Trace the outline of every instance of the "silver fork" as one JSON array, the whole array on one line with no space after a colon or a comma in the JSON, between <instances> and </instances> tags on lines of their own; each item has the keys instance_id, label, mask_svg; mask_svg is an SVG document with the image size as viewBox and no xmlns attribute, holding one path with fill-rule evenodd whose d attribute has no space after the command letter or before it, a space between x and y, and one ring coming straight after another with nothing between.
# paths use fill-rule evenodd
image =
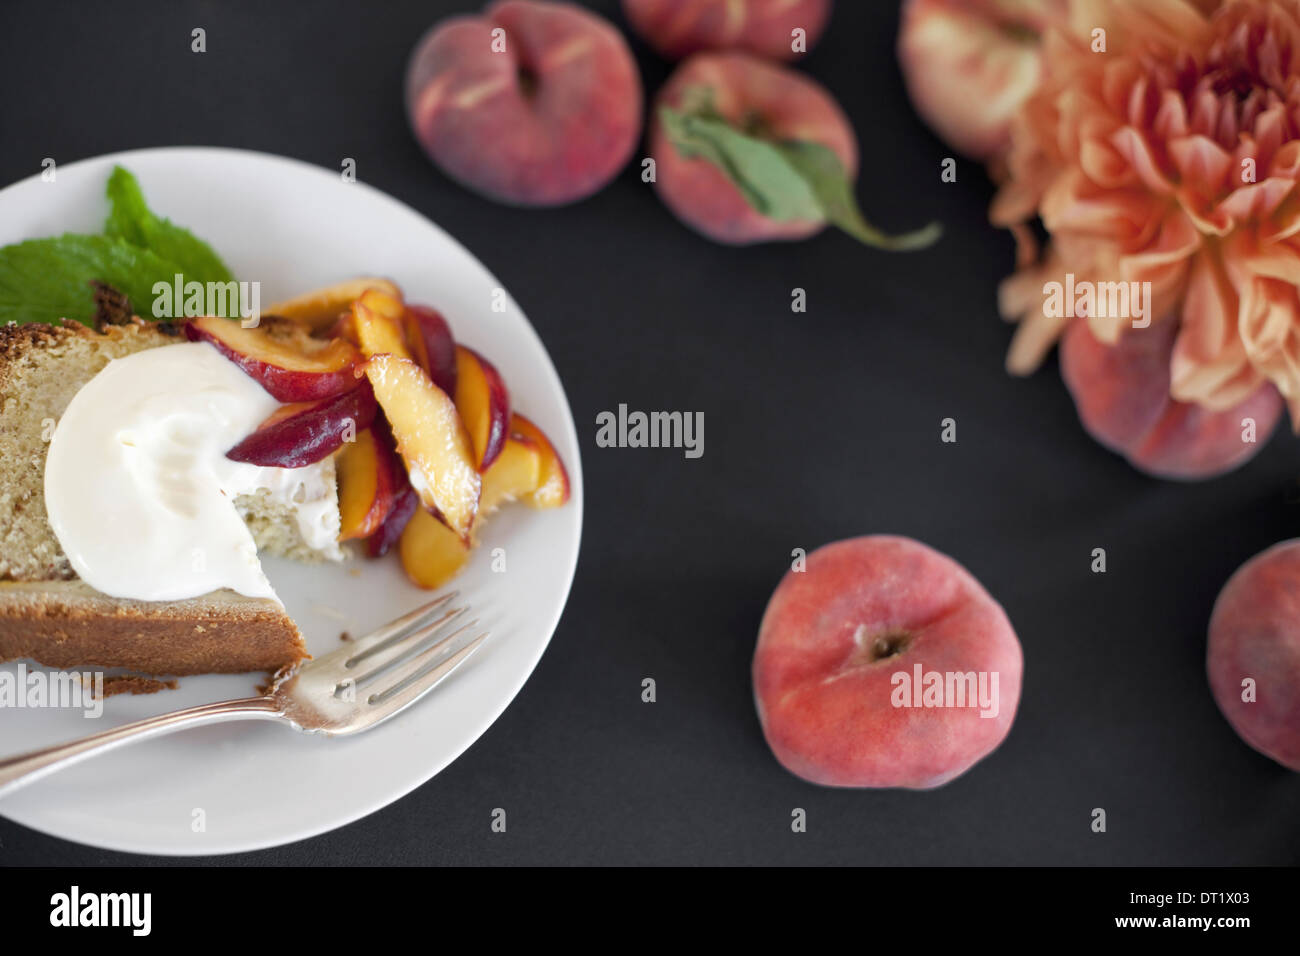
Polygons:
<instances>
[{"instance_id":1,"label":"silver fork","mask_svg":"<svg viewBox=\"0 0 1300 956\"><path fill-rule=\"evenodd\" d=\"M475 652L488 635L467 636L478 624L477 619L450 629L468 614L469 607L448 607L457 593L451 592L300 668L297 672L275 683L265 695L197 706L137 721L63 744L0 759L0 798L59 769L126 744L199 725L245 719L279 720L301 732L340 736L366 730L388 719L418 701Z\"/></svg>"}]
</instances>

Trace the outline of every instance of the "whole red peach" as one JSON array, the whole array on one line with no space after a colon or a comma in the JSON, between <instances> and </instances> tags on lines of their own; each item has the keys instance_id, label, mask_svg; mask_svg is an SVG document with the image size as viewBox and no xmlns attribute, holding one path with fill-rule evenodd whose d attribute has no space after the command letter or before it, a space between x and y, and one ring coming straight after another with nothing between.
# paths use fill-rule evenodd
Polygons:
<instances>
[{"instance_id":1,"label":"whole red peach","mask_svg":"<svg viewBox=\"0 0 1300 956\"><path fill-rule=\"evenodd\" d=\"M417 44L406 70L406 105L411 129L429 157L453 179L494 199L523 205L554 206L587 197L607 184L628 161L640 134L643 95L636 65L621 33L600 17L569 3L506 0L490 5L482 16L458 16L439 23Z\"/></svg>"},{"instance_id":2,"label":"whole red peach","mask_svg":"<svg viewBox=\"0 0 1300 956\"><path fill-rule=\"evenodd\" d=\"M1060 345L1060 370L1086 430L1100 443L1127 458L1139 470L1161 478L1187 480L1205 479L1230 471L1253 457L1263 446L1282 415L1283 403L1274 386L1264 386L1236 407L1222 412L1211 412L1196 405L1174 401L1170 396L1170 359L1178 326L1173 321L1155 322L1146 328L1127 329L1113 347L1096 340L1084 320L1073 320ZM1254 420L1254 442L1242 440L1249 432L1245 419Z\"/></svg>"},{"instance_id":3,"label":"whole red peach","mask_svg":"<svg viewBox=\"0 0 1300 956\"><path fill-rule=\"evenodd\" d=\"M812 48L826 26L832 7L831 0L623 0L624 12L633 29L662 55L670 59L679 59L697 51L730 49L743 50L769 59L794 60ZM802 44L796 44L794 30L803 30Z\"/></svg>"},{"instance_id":4,"label":"whole red peach","mask_svg":"<svg viewBox=\"0 0 1300 956\"><path fill-rule=\"evenodd\" d=\"M944 141L960 153L978 159L990 159L1007 145L1012 119L1036 88L1040 73L1040 34L1051 23L1065 21L1066 0L904 0L898 47L899 61L912 103L925 121Z\"/></svg>"},{"instance_id":5,"label":"whole red peach","mask_svg":"<svg viewBox=\"0 0 1300 956\"><path fill-rule=\"evenodd\" d=\"M1215 701L1234 730L1250 746L1293 771L1300 771L1300 538L1280 543L1251 558L1232 575L1218 596L1210 620L1207 659L1208 678Z\"/></svg>"},{"instance_id":6,"label":"whole red peach","mask_svg":"<svg viewBox=\"0 0 1300 956\"><path fill-rule=\"evenodd\" d=\"M813 80L787 68L771 64L745 53L698 53L680 65L658 95L649 138L651 156L655 159L657 191L663 200L684 223L719 242L737 244L810 237L826 226L823 219L779 221L759 213L720 169L705 158L683 156L669 138L657 110L664 106L680 109L689 91L708 89L716 113L735 127L752 135L775 140L802 140L820 143L834 151L852 181L857 169L859 148L849 121L831 95Z\"/></svg>"},{"instance_id":7,"label":"whole red peach","mask_svg":"<svg viewBox=\"0 0 1300 956\"><path fill-rule=\"evenodd\" d=\"M915 540L892 536L867 536L828 544L807 556L805 570L790 570L772 595L762 621L752 670L757 710L767 742L780 763L802 779L827 786L933 788L954 779L996 748L1010 731L1019 699L1023 664L1020 644L1003 609L961 565Z\"/></svg>"}]
</instances>

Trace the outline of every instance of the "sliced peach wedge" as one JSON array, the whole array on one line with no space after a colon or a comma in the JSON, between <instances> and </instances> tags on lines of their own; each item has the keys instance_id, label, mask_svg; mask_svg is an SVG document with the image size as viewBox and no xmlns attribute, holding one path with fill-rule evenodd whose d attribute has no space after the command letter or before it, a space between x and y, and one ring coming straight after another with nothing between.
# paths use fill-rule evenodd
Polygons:
<instances>
[{"instance_id":1,"label":"sliced peach wedge","mask_svg":"<svg viewBox=\"0 0 1300 956\"><path fill-rule=\"evenodd\" d=\"M494 462L505 444L510 420L510 405L508 393L503 380L493 365L472 349L457 345L456 350L457 370L454 396L457 409L469 432L476 456L476 464L480 472L486 471Z\"/></svg>"},{"instance_id":2,"label":"sliced peach wedge","mask_svg":"<svg viewBox=\"0 0 1300 956\"><path fill-rule=\"evenodd\" d=\"M401 299L374 289L365 291L351 306L352 329L356 336L361 352L368 358L384 353L411 360L415 359L407 345L404 329L405 308Z\"/></svg>"},{"instance_id":3,"label":"sliced peach wedge","mask_svg":"<svg viewBox=\"0 0 1300 956\"><path fill-rule=\"evenodd\" d=\"M413 515L422 508L419 498L411 487L403 471L401 475L401 488L390 512L382 524L367 540L366 549L369 556L373 558L382 557L395 545L399 544L400 538ZM402 470L399 462L398 469Z\"/></svg>"},{"instance_id":4,"label":"sliced peach wedge","mask_svg":"<svg viewBox=\"0 0 1300 956\"><path fill-rule=\"evenodd\" d=\"M538 445L541 461L541 474L536 490L520 496L520 500L536 508L551 508L561 506L568 501L570 493L569 479L563 462L545 433L527 418L517 413L512 416L510 429Z\"/></svg>"},{"instance_id":5,"label":"sliced peach wedge","mask_svg":"<svg viewBox=\"0 0 1300 956\"><path fill-rule=\"evenodd\" d=\"M402 532L399 543L399 555L404 569L413 583L422 588L431 589L440 587L457 574L467 564L471 545L427 511L416 509Z\"/></svg>"},{"instance_id":6,"label":"sliced peach wedge","mask_svg":"<svg viewBox=\"0 0 1300 956\"><path fill-rule=\"evenodd\" d=\"M542 472L542 448L534 440L518 432L508 435L498 459L483 473L483 481L479 512L480 517L486 517L503 505L535 492L540 484Z\"/></svg>"},{"instance_id":7,"label":"sliced peach wedge","mask_svg":"<svg viewBox=\"0 0 1300 956\"><path fill-rule=\"evenodd\" d=\"M346 445L337 460L339 509L341 517L340 541L368 537L379 531L397 504L400 494L406 490L405 477L384 428L376 427L358 432L354 441Z\"/></svg>"},{"instance_id":8,"label":"sliced peach wedge","mask_svg":"<svg viewBox=\"0 0 1300 956\"><path fill-rule=\"evenodd\" d=\"M252 432L226 453L228 459L262 466L297 468L316 463L336 451L352 437L370 427L378 412L375 396L369 383L364 379L348 392L314 402L301 402L282 405Z\"/></svg>"},{"instance_id":9,"label":"sliced peach wedge","mask_svg":"<svg viewBox=\"0 0 1300 956\"><path fill-rule=\"evenodd\" d=\"M349 342L336 338L307 351L300 342L271 336L267 327L244 328L239 322L224 317L198 317L185 324L185 335L192 341L207 341L265 388L267 392L281 402L299 402L323 399L351 390L355 385L354 371L364 357Z\"/></svg>"},{"instance_id":10,"label":"sliced peach wedge","mask_svg":"<svg viewBox=\"0 0 1300 956\"><path fill-rule=\"evenodd\" d=\"M555 454L543 437L542 442L516 430L508 436L496 461L484 472L478 515L470 541L466 542L427 512L417 511L401 533L399 552L406 574L418 586L430 589L441 587L464 567L486 517L508 502L516 500L528 500L539 492L545 480L556 481L554 467L546 456ZM536 507L548 507L558 502L558 488L552 488Z\"/></svg>"},{"instance_id":11,"label":"sliced peach wedge","mask_svg":"<svg viewBox=\"0 0 1300 956\"><path fill-rule=\"evenodd\" d=\"M449 395L455 395L457 381L457 355L454 339L448 324L441 314L431 307L419 305L407 305L404 320L407 342L416 359L437 386Z\"/></svg>"},{"instance_id":12,"label":"sliced peach wedge","mask_svg":"<svg viewBox=\"0 0 1300 956\"><path fill-rule=\"evenodd\" d=\"M317 289L275 304L265 310L265 314L280 316L293 320L313 332L318 332L328 328L335 322L341 312L345 311L370 288L398 299L402 298L400 289L389 280L375 277L361 277Z\"/></svg>"},{"instance_id":13,"label":"sliced peach wedge","mask_svg":"<svg viewBox=\"0 0 1300 956\"><path fill-rule=\"evenodd\" d=\"M425 507L434 512L460 537L467 541L480 499L481 483L470 438L452 400L431 381L427 373L413 361L390 354L379 354L365 361L363 370L389 423L411 484Z\"/></svg>"}]
</instances>

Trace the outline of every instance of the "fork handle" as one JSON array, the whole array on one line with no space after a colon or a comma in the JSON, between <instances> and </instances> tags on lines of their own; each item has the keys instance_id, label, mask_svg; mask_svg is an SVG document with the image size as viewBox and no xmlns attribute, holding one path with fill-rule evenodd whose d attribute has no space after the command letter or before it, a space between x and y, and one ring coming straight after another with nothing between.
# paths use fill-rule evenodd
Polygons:
<instances>
[{"instance_id":1,"label":"fork handle","mask_svg":"<svg viewBox=\"0 0 1300 956\"><path fill-rule=\"evenodd\" d=\"M193 707L133 722L68 742L0 759L0 798L5 796L33 781L85 759L133 742L204 724L247 719L273 719L281 716L280 708L272 697L264 696L225 701Z\"/></svg>"}]
</instances>

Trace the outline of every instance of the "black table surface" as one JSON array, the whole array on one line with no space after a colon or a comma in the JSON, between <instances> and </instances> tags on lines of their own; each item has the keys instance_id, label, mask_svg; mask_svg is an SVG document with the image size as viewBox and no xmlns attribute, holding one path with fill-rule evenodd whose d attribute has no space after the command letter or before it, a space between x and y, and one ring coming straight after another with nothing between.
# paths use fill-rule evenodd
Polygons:
<instances>
[{"instance_id":1,"label":"black table surface","mask_svg":"<svg viewBox=\"0 0 1300 956\"><path fill-rule=\"evenodd\" d=\"M360 178L435 220L476 254L509 288L544 340L569 394L582 446L587 498L582 551L568 608L540 665L507 711L462 757L421 788L365 819L309 841L215 860L247 864L1283 864L1300 862L1300 779L1243 745L1217 711L1204 678L1205 627L1217 590L1243 560L1300 529L1300 447L1285 425L1250 465L1212 483L1180 484L1149 480L1084 436L1053 360L1029 380L1007 377L1002 363L1011 332L994 311L997 282L1012 268L1012 241L985 220L992 189L979 166L961 162L956 184L939 180L945 149L911 112L893 54L899 12L893 2L839 2L827 35L799 68L822 81L842 103L863 144L859 199L877 224L896 231L941 219L947 235L928 253L875 253L834 232L801 243L730 249L707 241L675 221L632 164L603 192L571 207L543 212L499 206L457 187L428 163L407 130L401 96L404 63L415 40L442 15L476 9L476 2L78 4L45 0L0 11L0 182L32 176L46 156L62 163L128 148L214 144L284 154L333 170L351 155ZM961 778L932 792L826 790L802 782L781 769L764 744L753 705L748 671L761 613L794 550L875 531L912 535L966 565L1005 606L1025 649L1025 683L1016 722L1003 746ZM671 449L597 448L595 416L620 406L705 413L705 455L694 461ZM52 839L0 818L0 864L99 864L149 860ZM671 67L633 39L646 89L653 94ZM1108 573L1090 572L1092 548L1106 548ZM491 832L494 807L508 808L508 833ZM958 442L940 442L940 421L955 418ZM207 53L190 52L192 28L206 29ZM587 4L623 24L616 0ZM807 833L791 832L792 809L807 810ZM790 311L793 288L806 289L807 313ZM641 681L656 680L658 702L642 703ZM1107 810L1107 833L1089 829L1096 807Z\"/></svg>"}]
</instances>

